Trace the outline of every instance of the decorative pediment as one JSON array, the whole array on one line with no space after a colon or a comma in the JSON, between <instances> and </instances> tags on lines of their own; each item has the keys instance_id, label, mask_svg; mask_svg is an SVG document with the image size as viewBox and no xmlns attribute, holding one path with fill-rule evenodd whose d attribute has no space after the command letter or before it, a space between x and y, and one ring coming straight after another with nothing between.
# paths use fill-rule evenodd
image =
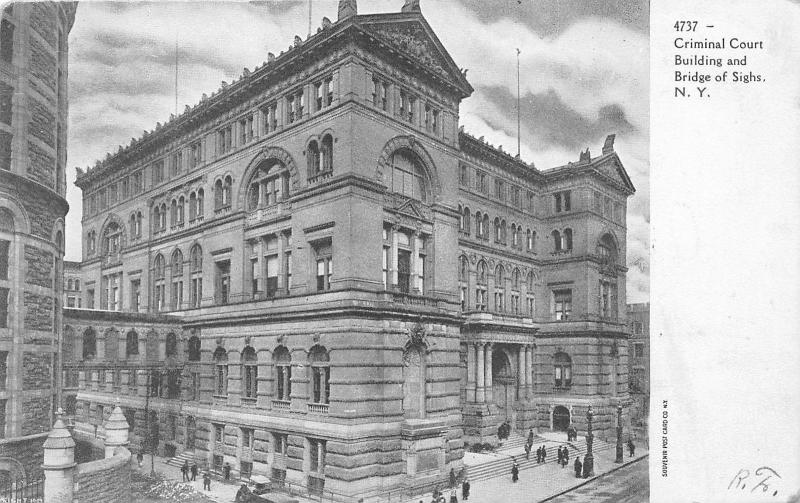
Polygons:
<instances>
[{"instance_id":1,"label":"decorative pediment","mask_svg":"<svg viewBox=\"0 0 800 503\"><path fill-rule=\"evenodd\" d=\"M470 95L473 89L466 80L465 75L454 62L434 33L421 16L416 13L412 19L401 20L395 19L389 22L366 22L362 25L371 34L415 62L422 68L434 73L445 79L462 90L465 97Z\"/></svg>"},{"instance_id":2,"label":"decorative pediment","mask_svg":"<svg viewBox=\"0 0 800 503\"><path fill-rule=\"evenodd\" d=\"M625 187L632 192L635 190L627 173L618 157L615 154L596 164L594 168L602 174L611 179L618 184Z\"/></svg>"},{"instance_id":3,"label":"decorative pediment","mask_svg":"<svg viewBox=\"0 0 800 503\"><path fill-rule=\"evenodd\" d=\"M416 219L427 219L427 212L423 208L420 203L416 201L411 199L407 199L406 201L401 203L399 206L395 207L395 211L400 214Z\"/></svg>"}]
</instances>

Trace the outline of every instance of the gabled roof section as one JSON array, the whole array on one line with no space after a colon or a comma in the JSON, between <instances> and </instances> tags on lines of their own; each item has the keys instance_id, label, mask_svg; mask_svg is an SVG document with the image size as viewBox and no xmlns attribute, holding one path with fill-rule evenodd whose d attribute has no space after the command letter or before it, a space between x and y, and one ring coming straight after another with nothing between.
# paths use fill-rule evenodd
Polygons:
<instances>
[{"instance_id":1,"label":"gabled roof section","mask_svg":"<svg viewBox=\"0 0 800 503\"><path fill-rule=\"evenodd\" d=\"M580 160L575 163L571 162L566 165L541 171L545 178L551 180L574 176L583 173L593 174L605 182L628 195L635 193L635 188L617 153L613 149L615 135L609 135L606 140L602 155L592 158L588 149L580 154Z\"/></svg>"},{"instance_id":2,"label":"gabled roof section","mask_svg":"<svg viewBox=\"0 0 800 503\"><path fill-rule=\"evenodd\" d=\"M431 74L446 81L458 90L462 99L471 95L474 90L465 77L465 73L456 64L423 16L418 10L408 12L366 15L359 15L351 18L360 28L395 52L407 59L418 69Z\"/></svg>"}]
</instances>

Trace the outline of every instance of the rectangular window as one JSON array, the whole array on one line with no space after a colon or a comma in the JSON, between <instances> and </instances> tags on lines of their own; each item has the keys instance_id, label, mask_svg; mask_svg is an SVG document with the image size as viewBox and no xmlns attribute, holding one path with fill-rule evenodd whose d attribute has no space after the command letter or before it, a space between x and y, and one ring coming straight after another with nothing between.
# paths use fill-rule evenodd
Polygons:
<instances>
[{"instance_id":1,"label":"rectangular window","mask_svg":"<svg viewBox=\"0 0 800 503\"><path fill-rule=\"evenodd\" d=\"M216 298L217 304L226 304L229 302L230 286L230 263L229 259L224 261L216 262L216 281L217 291Z\"/></svg>"},{"instance_id":2,"label":"rectangular window","mask_svg":"<svg viewBox=\"0 0 800 503\"><path fill-rule=\"evenodd\" d=\"M559 321L568 320L571 314L572 300L572 290L557 290L553 292L554 300L554 305L555 319Z\"/></svg>"},{"instance_id":3,"label":"rectangular window","mask_svg":"<svg viewBox=\"0 0 800 503\"><path fill-rule=\"evenodd\" d=\"M0 59L8 63L12 63L13 57L14 27L10 22L4 19L0 25Z\"/></svg>"},{"instance_id":4,"label":"rectangular window","mask_svg":"<svg viewBox=\"0 0 800 503\"><path fill-rule=\"evenodd\" d=\"M325 463L326 445L325 440L309 439L309 450L310 470L311 472L320 473L324 472Z\"/></svg>"},{"instance_id":5,"label":"rectangular window","mask_svg":"<svg viewBox=\"0 0 800 503\"><path fill-rule=\"evenodd\" d=\"M332 251L332 247L330 241L315 246L316 264L316 291L323 291L330 290L330 281L333 270Z\"/></svg>"},{"instance_id":6,"label":"rectangular window","mask_svg":"<svg viewBox=\"0 0 800 503\"><path fill-rule=\"evenodd\" d=\"M197 277L192 278L191 295L191 307L200 307L202 296L202 278Z\"/></svg>"},{"instance_id":7,"label":"rectangular window","mask_svg":"<svg viewBox=\"0 0 800 503\"><path fill-rule=\"evenodd\" d=\"M644 344L642 343L634 343L634 357L639 358L645 357L644 356Z\"/></svg>"},{"instance_id":8,"label":"rectangular window","mask_svg":"<svg viewBox=\"0 0 800 503\"><path fill-rule=\"evenodd\" d=\"M267 257L266 258L266 294L268 297L272 297L276 294L278 286L278 255L272 255Z\"/></svg>"},{"instance_id":9,"label":"rectangular window","mask_svg":"<svg viewBox=\"0 0 800 503\"><path fill-rule=\"evenodd\" d=\"M219 154L224 154L230 151L232 147L232 127L230 125L218 131L218 142Z\"/></svg>"},{"instance_id":10,"label":"rectangular window","mask_svg":"<svg viewBox=\"0 0 800 503\"><path fill-rule=\"evenodd\" d=\"M9 259L10 241L6 240L0 240L0 280L8 280L9 263Z\"/></svg>"},{"instance_id":11,"label":"rectangular window","mask_svg":"<svg viewBox=\"0 0 800 503\"><path fill-rule=\"evenodd\" d=\"M245 449L252 450L254 447L254 430L247 428L241 428L242 436L242 448Z\"/></svg>"},{"instance_id":12,"label":"rectangular window","mask_svg":"<svg viewBox=\"0 0 800 503\"><path fill-rule=\"evenodd\" d=\"M171 158L171 176L176 176L182 171L183 167L183 159L182 152L178 151L173 154Z\"/></svg>"},{"instance_id":13,"label":"rectangular window","mask_svg":"<svg viewBox=\"0 0 800 503\"><path fill-rule=\"evenodd\" d=\"M495 182L495 197L501 201L504 201L505 191L504 183L501 179L496 179Z\"/></svg>"},{"instance_id":14,"label":"rectangular window","mask_svg":"<svg viewBox=\"0 0 800 503\"><path fill-rule=\"evenodd\" d=\"M643 332L643 323L640 321L634 321L633 324L633 333L636 335L641 335Z\"/></svg>"},{"instance_id":15,"label":"rectangular window","mask_svg":"<svg viewBox=\"0 0 800 503\"><path fill-rule=\"evenodd\" d=\"M384 289L389 289L389 267L391 251L391 247L385 245L383 246L382 267L382 274Z\"/></svg>"},{"instance_id":16,"label":"rectangular window","mask_svg":"<svg viewBox=\"0 0 800 503\"><path fill-rule=\"evenodd\" d=\"M285 288L287 292L290 291L292 283L292 267L291 252L286 252L285 255L284 269L285 271Z\"/></svg>"},{"instance_id":17,"label":"rectangular window","mask_svg":"<svg viewBox=\"0 0 800 503\"><path fill-rule=\"evenodd\" d=\"M314 84L315 107L315 111L320 111L323 107L324 99L323 82L318 82Z\"/></svg>"},{"instance_id":18,"label":"rectangular window","mask_svg":"<svg viewBox=\"0 0 800 503\"><path fill-rule=\"evenodd\" d=\"M87 289L87 308L90 309L94 309L95 307L95 291L92 287L92 289Z\"/></svg>"},{"instance_id":19,"label":"rectangular window","mask_svg":"<svg viewBox=\"0 0 800 503\"><path fill-rule=\"evenodd\" d=\"M332 76L325 79L324 84L325 102L325 106L331 106L333 99L333 80Z\"/></svg>"},{"instance_id":20,"label":"rectangular window","mask_svg":"<svg viewBox=\"0 0 800 503\"><path fill-rule=\"evenodd\" d=\"M566 212L571 210L571 191L562 191L554 194L554 202L555 212L559 213L563 211Z\"/></svg>"},{"instance_id":21,"label":"rectangular window","mask_svg":"<svg viewBox=\"0 0 800 503\"><path fill-rule=\"evenodd\" d=\"M0 328L8 328L8 314L9 294L10 290L8 288L4 288L0 287Z\"/></svg>"},{"instance_id":22,"label":"rectangular window","mask_svg":"<svg viewBox=\"0 0 800 503\"><path fill-rule=\"evenodd\" d=\"M202 162L202 147L200 141L190 144L189 155L189 169L192 169Z\"/></svg>"},{"instance_id":23,"label":"rectangular window","mask_svg":"<svg viewBox=\"0 0 800 503\"><path fill-rule=\"evenodd\" d=\"M139 312L139 310L141 299L141 280L136 280L130 281L131 295L130 303L131 311L135 312Z\"/></svg>"}]
</instances>

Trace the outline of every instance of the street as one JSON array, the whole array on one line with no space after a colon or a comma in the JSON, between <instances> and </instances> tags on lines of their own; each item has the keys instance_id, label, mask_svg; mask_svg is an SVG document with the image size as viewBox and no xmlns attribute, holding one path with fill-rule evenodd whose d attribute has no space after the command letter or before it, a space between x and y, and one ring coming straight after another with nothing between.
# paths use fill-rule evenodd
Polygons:
<instances>
[{"instance_id":1,"label":"street","mask_svg":"<svg viewBox=\"0 0 800 503\"><path fill-rule=\"evenodd\" d=\"M550 503L573 503L577 502L608 503L634 503L647 502L649 499L648 458L643 458L614 472L601 476L587 484L555 498L546 500Z\"/></svg>"}]
</instances>

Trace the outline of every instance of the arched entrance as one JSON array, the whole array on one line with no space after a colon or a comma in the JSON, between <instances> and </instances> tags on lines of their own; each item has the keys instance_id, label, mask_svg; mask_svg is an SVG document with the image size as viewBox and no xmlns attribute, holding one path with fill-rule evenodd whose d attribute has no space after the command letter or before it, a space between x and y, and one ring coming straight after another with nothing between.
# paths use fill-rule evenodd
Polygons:
<instances>
[{"instance_id":1,"label":"arched entrance","mask_svg":"<svg viewBox=\"0 0 800 503\"><path fill-rule=\"evenodd\" d=\"M570 423L570 412L566 407L562 406L555 406L553 413L553 430L560 431L566 431Z\"/></svg>"},{"instance_id":2,"label":"arched entrance","mask_svg":"<svg viewBox=\"0 0 800 503\"><path fill-rule=\"evenodd\" d=\"M194 417L188 416L186 420L186 437L185 446L186 450L194 450L195 446L195 439L196 425Z\"/></svg>"},{"instance_id":3,"label":"arched entrance","mask_svg":"<svg viewBox=\"0 0 800 503\"><path fill-rule=\"evenodd\" d=\"M492 354L492 390L494 403L497 407L501 417L513 424L515 417L514 411L515 395L515 382L516 380L513 367L506 351L499 349L495 349Z\"/></svg>"}]
</instances>

